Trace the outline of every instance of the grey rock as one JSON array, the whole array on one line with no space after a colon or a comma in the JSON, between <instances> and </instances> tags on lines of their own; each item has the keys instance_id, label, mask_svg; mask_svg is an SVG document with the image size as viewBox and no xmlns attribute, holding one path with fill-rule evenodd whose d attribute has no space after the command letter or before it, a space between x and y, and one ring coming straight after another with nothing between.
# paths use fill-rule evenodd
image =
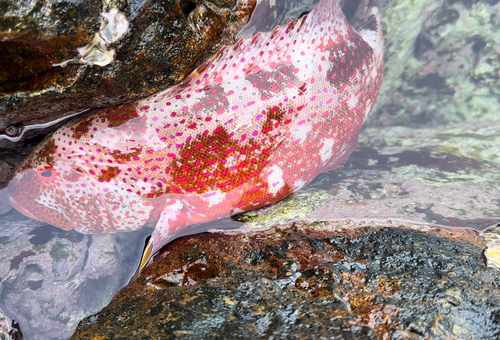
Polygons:
<instances>
[{"instance_id":1,"label":"grey rock","mask_svg":"<svg viewBox=\"0 0 500 340\"><path fill-rule=\"evenodd\" d=\"M18 322L26 339L66 339L71 335L81 318L94 313L106 306L117 291L125 285L135 272L144 244L146 230L124 234L84 235L73 231L69 232L27 218L14 211L0 216L0 308L5 316Z\"/></svg>"}]
</instances>

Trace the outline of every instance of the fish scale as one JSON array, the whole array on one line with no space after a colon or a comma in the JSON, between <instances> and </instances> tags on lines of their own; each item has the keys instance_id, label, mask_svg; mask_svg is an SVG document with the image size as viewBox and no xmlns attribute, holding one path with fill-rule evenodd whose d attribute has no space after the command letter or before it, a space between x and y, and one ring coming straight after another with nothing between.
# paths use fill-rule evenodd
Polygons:
<instances>
[{"instance_id":1,"label":"fish scale","mask_svg":"<svg viewBox=\"0 0 500 340\"><path fill-rule=\"evenodd\" d=\"M12 205L26 215L67 230L74 229L84 233L97 233L136 230L152 220L155 226L148 250L153 254L181 230L193 224L205 222L271 204L302 188L320 173L338 168L354 149L359 131L377 98L383 75L383 49L377 5L371 0L371 24L357 32L349 25L337 0L322 0L310 13L299 20L222 48L214 57L203 64L179 84L143 100L112 108L101 110L65 125L44 141L20 167L9 186Z\"/></svg>"}]
</instances>

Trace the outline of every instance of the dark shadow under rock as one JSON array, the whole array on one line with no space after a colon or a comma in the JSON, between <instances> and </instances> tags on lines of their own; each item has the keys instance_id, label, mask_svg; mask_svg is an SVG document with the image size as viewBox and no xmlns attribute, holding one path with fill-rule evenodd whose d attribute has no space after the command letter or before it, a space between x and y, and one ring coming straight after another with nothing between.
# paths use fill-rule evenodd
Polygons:
<instances>
[{"instance_id":1,"label":"dark shadow under rock","mask_svg":"<svg viewBox=\"0 0 500 340\"><path fill-rule=\"evenodd\" d=\"M356 339L380 339L387 338L410 339L430 338L479 339L499 337L500 332L498 310L500 299L498 272L486 266L483 254L484 243L476 232L471 231L372 223L361 225L348 222L338 223L293 224L258 233L242 234L203 234L182 238L170 243L137 280L122 290L102 312L81 322L72 339L128 339L132 338L155 339L250 339L263 338L286 339L290 338L311 339L329 338Z\"/></svg>"}]
</instances>

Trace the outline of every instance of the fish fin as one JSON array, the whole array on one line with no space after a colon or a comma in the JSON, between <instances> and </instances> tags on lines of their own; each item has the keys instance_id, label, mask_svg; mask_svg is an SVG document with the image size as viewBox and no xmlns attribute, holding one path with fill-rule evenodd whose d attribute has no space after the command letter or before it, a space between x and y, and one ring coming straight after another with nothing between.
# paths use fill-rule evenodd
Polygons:
<instances>
[{"instance_id":1,"label":"fish fin","mask_svg":"<svg viewBox=\"0 0 500 340\"><path fill-rule=\"evenodd\" d=\"M383 52L383 41L381 25L380 16L380 11L376 5L376 1L372 0L369 0L370 4L367 10L366 18L357 31L361 37L365 40L374 51L376 55L382 56ZM370 3L374 1L375 4Z\"/></svg>"},{"instance_id":2,"label":"fish fin","mask_svg":"<svg viewBox=\"0 0 500 340\"><path fill-rule=\"evenodd\" d=\"M203 92L212 87L230 83L232 79L244 78L249 74L255 74L265 71L270 72L278 66L289 64L297 58L304 59L304 53L313 53L317 50L323 50L342 43L352 31L337 0L322 0L310 13L297 21L293 21L283 26L278 26L271 31L258 33L251 38L240 39L233 45L223 47L215 56L201 65L181 83L164 92L160 96L172 97L181 96L185 93Z\"/></svg>"},{"instance_id":3,"label":"fish fin","mask_svg":"<svg viewBox=\"0 0 500 340\"><path fill-rule=\"evenodd\" d=\"M148 242L143 252L139 268L136 275L140 274L145 266L148 264L152 256L152 255L151 251L153 246L152 243L152 238L151 236L148 240Z\"/></svg>"},{"instance_id":4,"label":"fish fin","mask_svg":"<svg viewBox=\"0 0 500 340\"><path fill-rule=\"evenodd\" d=\"M190 224L188 216L183 210L183 203L178 200L168 200L159 215L159 218L152 234L148 241L142 256L138 272L140 273L144 267L148 265L155 254L170 241L172 240L177 233L185 228Z\"/></svg>"}]
</instances>

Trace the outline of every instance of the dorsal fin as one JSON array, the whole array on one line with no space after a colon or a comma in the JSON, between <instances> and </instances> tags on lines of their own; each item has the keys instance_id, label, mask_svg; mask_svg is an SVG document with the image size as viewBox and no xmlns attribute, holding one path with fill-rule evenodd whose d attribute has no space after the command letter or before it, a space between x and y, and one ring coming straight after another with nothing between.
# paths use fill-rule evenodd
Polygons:
<instances>
[{"instance_id":1,"label":"dorsal fin","mask_svg":"<svg viewBox=\"0 0 500 340\"><path fill-rule=\"evenodd\" d=\"M258 33L252 38L241 39L233 45L223 47L215 56L200 66L181 83L159 94L158 99L163 96L181 96L185 93L195 91L201 92L210 87L217 86L228 80L243 77L249 74L256 74L263 70L270 70L280 65L290 63L295 56L299 56L307 51L322 50L342 43L353 30L349 25L343 13L337 0L322 0L311 12L297 21L293 21L284 26L278 26L269 32Z\"/></svg>"}]
</instances>

